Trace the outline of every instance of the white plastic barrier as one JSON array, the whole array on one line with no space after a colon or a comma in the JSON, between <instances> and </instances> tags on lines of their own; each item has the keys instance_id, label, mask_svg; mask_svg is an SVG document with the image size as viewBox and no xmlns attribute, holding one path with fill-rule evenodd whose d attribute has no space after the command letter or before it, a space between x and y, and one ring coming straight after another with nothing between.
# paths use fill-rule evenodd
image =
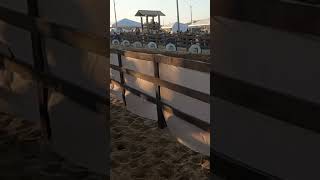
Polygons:
<instances>
[{"instance_id":1,"label":"white plastic barrier","mask_svg":"<svg viewBox=\"0 0 320 180\"><path fill-rule=\"evenodd\" d=\"M1 82L0 89L1 94L0 95L0 107L2 112L6 112L11 113L21 118L38 123L40 122L40 118L38 102L37 90L37 86L34 80L31 79L31 77L27 77L21 74L16 73L11 71L7 69L8 70L0 70L0 78Z\"/></svg>"},{"instance_id":2,"label":"white plastic barrier","mask_svg":"<svg viewBox=\"0 0 320 180\"><path fill-rule=\"evenodd\" d=\"M192 149L207 155L210 155L210 133L207 132L167 112L163 112L169 128L179 141ZM184 68L163 64L159 64L160 79L167 81L209 94L210 92L210 76L208 73L204 73ZM162 101L185 113L198 118L206 122L210 123L210 105L201 101L163 87L160 88ZM141 98L133 94L127 90L126 93L126 101L128 110L136 114L153 120L157 120L157 109L156 105ZM123 66L128 69L136 71L150 76L154 76L154 69L153 62L122 56ZM126 85L139 91L156 98L155 91L156 86L152 83L148 81L134 77L130 75L124 74L124 77ZM115 85L111 88L111 92L116 94L119 99L122 99L121 94L121 89ZM116 57L113 53L112 57ZM114 70L112 74L116 74ZM113 60L114 63L117 60Z\"/></svg>"},{"instance_id":3,"label":"white plastic barrier","mask_svg":"<svg viewBox=\"0 0 320 180\"><path fill-rule=\"evenodd\" d=\"M30 32L9 24L1 20L0 21L0 41L5 43L8 44L16 57L30 64L33 64L32 48L31 43L31 36ZM1 7L10 8L8 9L13 10L22 13L27 13L28 11L27 5L27 1L13 0L9 0L11 1L1 1L0 4ZM8 55L7 52L6 54L7 50L6 48L0 48L0 52Z\"/></svg>"},{"instance_id":4,"label":"white plastic barrier","mask_svg":"<svg viewBox=\"0 0 320 180\"><path fill-rule=\"evenodd\" d=\"M115 39L113 40L112 41L112 45L117 45L115 46L120 45L120 41L116 39Z\"/></svg>"},{"instance_id":5,"label":"white plastic barrier","mask_svg":"<svg viewBox=\"0 0 320 180\"><path fill-rule=\"evenodd\" d=\"M230 77L239 79L265 88L272 89L285 94L291 94L300 98L308 100L312 102L320 102L320 85L317 83L320 76L319 65L320 67L320 38L276 30L275 29L254 24L223 18L219 18L221 23L214 22L215 38L214 37L215 57L214 69ZM311 131L301 128L271 117L214 97L214 125L216 129L214 143L215 150L221 152L250 166L269 173L282 179L298 180L305 179L319 179L319 168L313 165L320 163L320 157L319 153L320 149L320 135Z\"/></svg>"},{"instance_id":6,"label":"white plastic barrier","mask_svg":"<svg viewBox=\"0 0 320 180\"><path fill-rule=\"evenodd\" d=\"M108 162L107 160L110 152L108 146L106 146L107 140L110 139L109 135L106 131L106 113L97 113L90 110L83 106L82 106L59 93L54 92L50 96L49 105L48 105L53 137L53 143L55 150L59 152L69 160L76 162L80 165L87 167L90 169L103 174L107 173Z\"/></svg>"},{"instance_id":7,"label":"white plastic barrier","mask_svg":"<svg viewBox=\"0 0 320 180\"><path fill-rule=\"evenodd\" d=\"M48 61L51 72L58 77L73 83L81 87L98 94L104 97L106 88L105 84L106 80L106 67L109 67L106 57L98 55L82 50L74 48L60 42L51 39L47 39L46 44L47 49Z\"/></svg>"},{"instance_id":8,"label":"white plastic barrier","mask_svg":"<svg viewBox=\"0 0 320 180\"><path fill-rule=\"evenodd\" d=\"M130 46L130 42L127 40L123 40L121 44L121 45L126 47Z\"/></svg>"},{"instance_id":9,"label":"white plastic barrier","mask_svg":"<svg viewBox=\"0 0 320 180\"><path fill-rule=\"evenodd\" d=\"M0 6L3 7L8 8L15 11L22 13L28 13L27 2L28 1L14 0L4 0L0 2Z\"/></svg>"},{"instance_id":10,"label":"white plastic barrier","mask_svg":"<svg viewBox=\"0 0 320 180\"><path fill-rule=\"evenodd\" d=\"M52 132L52 141L57 152L65 156L65 158L73 161L73 163L86 166L92 171L103 174L107 174L109 148L107 140L110 138L107 133L106 120L106 112L97 113L68 99L56 93L50 95L49 107ZM85 50L76 49L59 41L47 38L45 41L48 62L50 71L56 76L102 96L106 96L106 83L108 80L106 74L109 68L109 63L105 57L88 52ZM107 8L106 1L93 0L89 1L85 0L71 0L67 1L61 0L42 0L38 2L39 14L42 18L54 23L73 28L81 32L91 32L103 38L105 34L105 24ZM32 79L24 74L13 73L13 77L1 68L0 73L0 103L1 111L6 111L14 114L23 119L39 122L39 111L36 84ZM30 33L19 28L0 21L0 41L8 44L14 55L17 59L26 61L28 64L33 64L32 44L31 40ZM0 7L6 7L27 14L28 10L26 0L6 0L0 2ZM4 47L0 47L0 52L9 55L8 50Z\"/></svg>"},{"instance_id":11,"label":"white plastic barrier","mask_svg":"<svg viewBox=\"0 0 320 180\"><path fill-rule=\"evenodd\" d=\"M58 152L74 162L83 165L96 172L105 174L107 173L108 155L109 148L107 140L109 139L107 132L106 121L106 113L96 113L66 98L62 98L64 99L57 104L50 107L50 118L53 126L52 137L55 147ZM109 63L107 58L87 51L75 48L61 42L51 39L46 39L46 46L49 69L54 75L78 86L101 96L105 96L107 87L106 84L108 81L106 74L108 73ZM70 1L58 0L54 1L48 0L39 1L40 16L51 22L67 26L72 27L79 31L93 33L101 37L105 37L105 26L107 7L106 1L94 0L68 0ZM54 101L59 95L51 97L50 101Z\"/></svg>"},{"instance_id":12,"label":"white plastic barrier","mask_svg":"<svg viewBox=\"0 0 320 180\"><path fill-rule=\"evenodd\" d=\"M31 78L24 74L15 73L6 66L0 69L0 107L1 111L12 113L23 119L35 122L39 122L40 119L39 114L39 110L36 83ZM30 33L14 26L10 25L5 22L0 20L0 42L6 44L0 46L0 53L10 56L10 54L6 45L8 45L13 52L14 56L24 61L29 64L33 64L33 61L31 45ZM1 1L0 4L1 7L5 7L22 13L27 13L27 1L11 0L13 1Z\"/></svg>"},{"instance_id":13,"label":"white plastic barrier","mask_svg":"<svg viewBox=\"0 0 320 180\"><path fill-rule=\"evenodd\" d=\"M118 55L119 54L111 53L110 56L110 64L114 64L113 65L119 66Z\"/></svg>"},{"instance_id":14,"label":"white plastic barrier","mask_svg":"<svg viewBox=\"0 0 320 180\"><path fill-rule=\"evenodd\" d=\"M188 51L189 53L196 54L201 54L202 52L202 51L201 47L197 44L192 44L194 45L191 45Z\"/></svg>"},{"instance_id":15,"label":"white plastic barrier","mask_svg":"<svg viewBox=\"0 0 320 180\"><path fill-rule=\"evenodd\" d=\"M154 49L158 48L157 44L154 42L149 42L147 45L148 48L150 49Z\"/></svg>"},{"instance_id":16,"label":"white plastic barrier","mask_svg":"<svg viewBox=\"0 0 320 180\"><path fill-rule=\"evenodd\" d=\"M122 61L123 67L128 69L136 71L150 76L154 76L154 69L153 62L151 61L140 60L135 58L128 57L122 56Z\"/></svg>"},{"instance_id":17,"label":"white plastic barrier","mask_svg":"<svg viewBox=\"0 0 320 180\"><path fill-rule=\"evenodd\" d=\"M208 94L210 94L210 77L209 73L206 73L194 70L189 69L160 63L159 66L159 71L161 79L180 85Z\"/></svg>"},{"instance_id":18,"label":"white plastic barrier","mask_svg":"<svg viewBox=\"0 0 320 180\"><path fill-rule=\"evenodd\" d=\"M133 47L138 48L142 48L143 46L141 42L134 42L133 45Z\"/></svg>"},{"instance_id":19,"label":"white plastic barrier","mask_svg":"<svg viewBox=\"0 0 320 180\"><path fill-rule=\"evenodd\" d=\"M166 45L166 50L169 51L177 51L177 49L175 45L171 43L170 43Z\"/></svg>"}]
</instances>

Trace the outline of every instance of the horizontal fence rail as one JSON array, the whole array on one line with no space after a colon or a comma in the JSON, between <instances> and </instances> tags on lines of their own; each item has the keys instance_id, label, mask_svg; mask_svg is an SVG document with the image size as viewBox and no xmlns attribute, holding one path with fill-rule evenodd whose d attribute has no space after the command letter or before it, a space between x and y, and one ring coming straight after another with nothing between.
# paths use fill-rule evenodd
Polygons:
<instances>
[{"instance_id":1,"label":"horizontal fence rail","mask_svg":"<svg viewBox=\"0 0 320 180\"><path fill-rule=\"evenodd\" d=\"M213 159L210 161L214 163L214 167L212 171L212 173L220 177L224 178L224 180L277 180L281 180L281 179L277 177L267 173L251 167L243 163L225 155L225 154L213 150L212 149L210 158Z\"/></svg>"},{"instance_id":2,"label":"horizontal fence rail","mask_svg":"<svg viewBox=\"0 0 320 180\"><path fill-rule=\"evenodd\" d=\"M201 92L179 85L163 80L159 78L124 68L111 64L110 63L110 68L112 69L137 78L145 80L152 83L157 86L164 87L206 103L210 104L210 95L205 93ZM161 55L157 54L149 54L138 52L133 52L121 50L113 49L112 48L111 53L115 53L119 55L123 55L126 57L132 57L136 58L140 61L152 61L155 63L162 63L179 67L188 68L182 63L177 63L177 61L190 61L188 66L192 66L194 64L199 64L194 67L198 67L198 68L191 68L189 69L197 70L201 72L207 72L208 69L204 68L209 66L210 64L199 61L193 61L185 59L184 60L180 59L170 61L170 58L174 60L174 58ZM172 112L174 114L178 117L206 131L210 131L210 124L204 121L192 116L185 113L161 101L159 105L164 110L168 112ZM155 104L157 104L157 99L153 97L128 86L124 83L118 82L115 80L111 80L111 82L116 84L121 87L146 100ZM203 66L203 68L199 68L199 67Z\"/></svg>"},{"instance_id":3,"label":"horizontal fence rail","mask_svg":"<svg viewBox=\"0 0 320 180\"><path fill-rule=\"evenodd\" d=\"M100 37L92 33L85 32L81 32L71 27L64 26L49 22L43 19L34 17L2 7L0 7L0 20L2 20L9 24L31 32L35 31L39 32L42 36L60 41L73 47L78 48L99 54L100 55L106 56L106 52L109 45L107 37Z\"/></svg>"},{"instance_id":4,"label":"horizontal fence rail","mask_svg":"<svg viewBox=\"0 0 320 180\"><path fill-rule=\"evenodd\" d=\"M161 105L163 109L167 112L175 114L178 117L196 126L205 131L210 131L210 125L202 120L199 119L195 117L189 115L167 104L168 103L161 102ZM123 85L119 82L115 80L111 80L111 83L115 84L120 87L129 91L135 95L154 104L156 104L156 98L153 97L145 93L139 91L126 85Z\"/></svg>"},{"instance_id":5,"label":"horizontal fence rail","mask_svg":"<svg viewBox=\"0 0 320 180\"><path fill-rule=\"evenodd\" d=\"M319 133L320 133L320 103L311 102L307 100L296 97L288 94L282 93L272 90L254 85L250 83L232 78L217 72L213 72L215 77L213 77L215 86L214 97L222 99L247 108L252 110L266 115L286 122L293 125Z\"/></svg>"},{"instance_id":6,"label":"horizontal fence rail","mask_svg":"<svg viewBox=\"0 0 320 180\"><path fill-rule=\"evenodd\" d=\"M320 35L320 23L319 25L320 17L320 5L319 1L312 1L315 3L311 3L311 1L303 0L262 0L258 1L244 0L216 0L213 8L214 16L219 17L219 16L252 23L258 24L294 33L306 33L316 35Z\"/></svg>"},{"instance_id":7,"label":"horizontal fence rail","mask_svg":"<svg viewBox=\"0 0 320 180\"><path fill-rule=\"evenodd\" d=\"M172 52L161 52L154 50L148 49L126 48L118 48L120 49L110 48L110 53L120 54L125 56L128 57L145 60L146 61L152 61L153 59L153 54L157 54L156 61L158 62L166 64L170 63L170 65L178 66L203 72L210 72L210 66L207 65L210 64L210 56L208 55L194 54L183 54Z\"/></svg>"},{"instance_id":8,"label":"horizontal fence rail","mask_svg":"<svg viewBox=\"0 0 320 180\"><path fill-rule=\"evenodd\" d=\"M50 74L36 72L31 65L22 60L17 59L13 59L6 55L0 53L0 61L4 63L7 68L12 71L20 74L26 77L30 77L36 80L43 82L46 87L51 88L65 95L76 102L85 106L97 112L101 112L101 105L108 105L107 103L108 97L102 96L82 88L72 83L62 79Z\"/></svg>"}]
</instances>

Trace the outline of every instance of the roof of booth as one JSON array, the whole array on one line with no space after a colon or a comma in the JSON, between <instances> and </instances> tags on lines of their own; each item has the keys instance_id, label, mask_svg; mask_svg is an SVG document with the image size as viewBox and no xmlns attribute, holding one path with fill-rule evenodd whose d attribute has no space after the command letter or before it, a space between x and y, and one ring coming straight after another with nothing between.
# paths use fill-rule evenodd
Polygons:
<instances>
[{"instance_id":1,"label":"roof of booth","mask_svg":"<svg viewBox=\"0 0 320 180\"><path fill-rule=\"evenodd\" d=\"M160 15L161 16L165 16L165 14L164 14L160 11L146 10L138 10L138 11L135 16L156 16Z\"/></svg>"}]
</instances>

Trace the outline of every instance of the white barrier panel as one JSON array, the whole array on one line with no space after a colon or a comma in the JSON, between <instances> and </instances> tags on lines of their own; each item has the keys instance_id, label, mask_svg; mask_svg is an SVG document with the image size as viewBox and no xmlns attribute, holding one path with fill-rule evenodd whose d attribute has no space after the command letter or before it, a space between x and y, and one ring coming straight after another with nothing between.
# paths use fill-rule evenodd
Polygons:
<instances>
[{"instance_id":1,"label":"white barrier panel","mask_svg":"<svg viewBox=\"0 0 320 180\"><path fill-rule=\"evenodd\" d=\"M60 94L56 92L50 95L49 106L49 113L51 122L53 141L53 143L55 150L70 160L77 162L77 164L87 167L92 171L104 174L107 173L109 149L106 141L110 138L106 130L106 113L96 113L76 103Z\"/></svg>"},{"instance_id":2,"label":"white barrier panel","mask_svg":"<svg viewBox=\"0 0 320 180\"><path fill-rule=\"evenodd\" d=\"M112 53L110 55L110 64L112 64L118 66L119 66L118 58L118 54Z\"/></svg>"},{"instance_id":3,"label":"white barrier panel","mask_svg":"<svg viewBox=\"0 0 320 180\"><path fill-rule=\"evenodd\" d=\"M179 142L192 149L203 154L210 156L210 133L206 132L195 126L177 117L170 113L166 112L164 112L164 114L168 127L169 128L171 133L176 137Z\"/></svg>"},{"instance_id":4,"label":"white barrier panel","mask_svg":"<svg viewBox=\"0 0 320 180\"><path fill-rule=\"evenodd\" d=\"M312 101L320 102L320 86L316 83L320 76L319 65L320 67L320 56L319 52L320 46L320 38L316 37L306 36L274 30L274 29L248 23L220 18L223 23L214 23L215 45L215 58L214 69L229 76L284 93L289 93L298 97ZM289 124L219 99L214 99L214 124L216 131L215 133L214 146L216 150L247 164L250 166L284 179L300 180L301 179L319 179L318 167L313 165L320 163L320 157L319 153L320 149L320 135L310 131Z\"/></svg>"},{"instance_id":5,"label":"white barrier panel","mask_svg":"<svg viewBox=\"0 0 320 180\"><path fill-rule=\"evenodd\" d=\"M157 115L157 107L156 105L141 98L131 93L129 92L131 91L126 91L125 97L126 95L127 108L129 111L142 117L144 117L153 120L158 120Z\"/></svg>"},{"instance_id":6,"label":"white barrier panel","mask_svg":"<svg viewBox=\"0 0 320 180\"><path fill-rule=\"evenodd\" d=\"M39 122L40 118L38 102L37 91L36 83L32 80L19 74L5 70L1 70L0 77L0 85L1 83L0 90L1 92L0 97L0 101L1 111L10 113L14 114L18 117L31 121L35 122Z\"/></svg>"},{"instance_id":7,"label":"white barrier panel","mask_svg":"<svg viewBox=\"0 0 320 180\"><path fill-rule=\"evenodd\" d=\"M15 0L3 0L0 2L0 6L3 7L5 7L13 10L19 12L23 13L27 13L28 12L27 1Z\"/></svg>"},{"instance_id":8,"label":"white barrier panel","mask_svg":"<svg viewBox=\"0 0 320 180\"><path fill-rule=\"evenodd\" d=\"M116 46L120 45L120 41L116 39L114 39L113 41L112 39L112 44Z\"/></svg>"},{"instance_id":9,"label":"white barrier panel","mask_svg":"<svg viewBox=\"0 0 320 180\"><path fill-rule=\"evenodd\" d=\"M155 87L156 87L153 83L139 78L136 78L132 76L125 74L124 73L124 77L126 85L140 91L153 97L156 97L155 91Z\"/></svg>"},{"instance_id":10,"label":"white barrier panel","mask_svg":"<svg viewBox=\"0 0 320 180\"><path fill-rule=\"evenodd\" d=\"M160 90L161 94L161 100L166 103L185 113L198 118L208 123L210 123L210 104L201 101L190 97L180 93L178 93L169 89L163 87L162 86Z\"/></svg>"},{"instance_id":11,"label":"white barrier panel","mask_svg":"<svg viewBox=\"0 0 320 180\"><path fill-rule=\"evenodd\" d=\"M31 39L31 35L29 32L8 24L3 21L0 20L0 42L8 45L12 51L15 57L29 64L33 65L32 44ZM0 52L10 56L8 52L6 47L0 47Z\"/></svg>"},{"instance_id":12,"label":"white barrier panel","mask_svg":"<svg viewBox=\"0 0 320 180\"><path fill-rule=\"evenodd\" d=\"M113 96L119 100L123 101L122 96L122 91L121 87L117 86L119 85L113 84L111 82L110 87L110 94L115 95Z\"/></svg>"},{"instance_id":13,"label":"white barrier panel","mask_svg":"<svg viewBox=\"0 0 320 180\"><path fill-rule=\"evenodd\" d=\"M175 116L166 114L166 118L169 128L181 143L182 143L194 150L209 155L210 149L210 133L207 132ZM184 68L177 67L169 65L160 64L159 68L161 79L167 81L209 94L210 92L210 76L208 73L204 73ZM210 123L210 105L201 101L173 91L163 87L162 86L160 92L162 101L185 113L200 119L206 122ZM131 93L127 89L126 94L127 109L132 112L140 116L148 118L153 120L157 120L157 108L156 104L151 103ZM154 67L152 61L146 61L122 56L123 63L123 67L154 77ZM124 74L125 81L126 85L151 96L156 98L155 91L156 86L152 83L139 78L136 78L130 75ZM111 90L118 95L117 96L121 99L121 91L119 88L116 90Z\"/></svg>"},{"instance_id":14,"label":"white barrier panel","mask_svg":"<svg viewBox=\"0 0 320 180\"><path fill-rule=\"evenodd\" d=\"M122 56L123 67L128 69L136 71L150 76L154 76L154 66L152 61L149 61L141 60L129 57Z\"/></svg>"},{"instance_id":15,"label":"white barrier panel","mask_svg":"<svg viewBox=\"0 0 320 180\"><path fill-rule=\"evenodd\" d=\"M5 43L9 45L15 56L20 59L25 61L26 63L33 64L32 46L31 41L31 36L30 32L21 29L15 26L9 24L1 20L0 21L0 41ZM0 1L0 6L3 7L13 10L18 12L27 14L28 12L27 1L15 0L4 0ZM1 46L0 51L0 52L9 55L6 48L2 47Z\"/></svg>"},{"instance_id":16,"label":"white barrier panel","mask_svg":"<svg viewBox=\"0 0 320 180\"><path fill-rule=\"evenodd\" d=\"M95 0L67 0L69 1L61 0L54 0L56 1L48 0L42 0L38 1L39 5L40 16L45 18L49 21L63 25L73 27L78 30L84 32L91 32L103 37L105 36L105 32L107 17L107 1Z\"/></svg>"},{"instance_id":17,"label":"white barrier panel","mask_svg":"<svg viewBox=\"0 0 320 180\"><path fill-rule=\"evenodd\" d=\"M20 118L38 123L40 119L36 84L31 78L24 74L18 74L11 71L5 65L4 69L0 69L0 101L1 111L11 113L15 115ZM12 51L15 57L29 64L33 64L32 45L30 33L17 27L0 20L0 42L4 44L0 48L0 53L11 56L10 52L6 46L8 45ZM27 13L27 1L13 0L6 0L0 2L0 6L16 11L23 13Z\"/></svg>"},{"instance_id":18,"label":"white barrier panel","mask_svg":"<svg viewBox=\"0 0 320 180\"><path fill-rule=\"evenodd\" d=\"M67 45L51 39L47 39L47 51L49 67L51 72L56 76L63 79L73 83L81 87L98 94L102 96L106 95L106 70L109 66L109 63L107 62L107 58L97 55L93 54L89 52L74 48Z\"/></svg>"},{"instance_id":19,"label":"white barrier panel","mask_svg":"<svg viewBox=\"0 0 320 180\"><path fill-rule=\"evenodd\" d=\"M266 27L225 19L223 19L224 22L233 27L232 30L217 24L217 32L223 33L223 37L217 37L222 46L218 48L223 52L219 52L214 56L220 59L215 64L215 69L222 71L228 75L250 82L282 92L291 94L312 101L320 102L320 95L319 97L320 86L314 83L316 77L320 77L319 67L320 63L319 59L320 57L319 51L320 47L320 37L308 37L275 30ZM241 42L247 41L245 47ZM231 53L227 51L233 47ZM231 41L240 43L231 44Z\"/></svg>"},{"instance_id":20,"label":"white barrier panel","mask_svg":"<svg viewBox=\"0 0 320 180\"><path fill-rule=\"evenodd\" d=\"M120 82L121 78L120 77L120 72L112 69L110 71L110 78L119 82Z\"/></svg>"},{"instance_id":21,"label":"white barrier panel","mask_svg":"<svg viewBox=\"0 0 320 180\"><path fill-rule=\"evenodd\" d=\"M138 42L134 42L133 45L133 47L138 48L142 48L143 47L142 43L137 41Z\"/></svg>"},{"instance_id":22,"label":"white barrier panel","mask_svg":"<svg viewBox=\"0 0 320 180\"><path fill-rule=\"evenodd\" d=\"M106 113L98 114L90 111L85 107L64 98L63 101L51 107L50 114L53 130L53 134L52 138L55 143L55 148L67 158L71 158L73 162L87 166L93 171L105 174L107 173L109 148L107 140L109 139L107 132L106 121ZM79 86L101 96L105 96L107 89L109 70L109 63L105 57L93 54L85 50L74 48L61 42L51 39L46 39L47 57L50 71L56 76L69 82ZM105 26L107 18L107 1L93 0L54 0L39 0L39 13L41 17L51 22L71 27L81 32L87 32L95 34L101 37L105 37Z\"/></svg>"},{"instance_id":23,"label":"white barrier panel","mask_svg":"<svg viewBox=\"0 0 320 180\"><path fill-rule=\"evenodd\" d=\"M197 71L189 69L160 63L159 68L160 78L167 81L195 90L206 93L206 94L210 94L210 74Z\"/></svg>"}]
</instances>

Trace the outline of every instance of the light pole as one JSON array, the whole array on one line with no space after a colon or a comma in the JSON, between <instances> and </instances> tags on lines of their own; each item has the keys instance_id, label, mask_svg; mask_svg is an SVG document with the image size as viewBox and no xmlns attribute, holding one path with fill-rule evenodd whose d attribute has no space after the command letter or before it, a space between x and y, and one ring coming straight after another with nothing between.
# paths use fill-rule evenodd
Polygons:
<instances>
[{"instance_id":1,"label":"light pole","mask_svg":"<svg viewBox=\"0 0 320 180\"><path fill-rule=\"evenodd\" d=\"M113 0L114 6L115 19L116 29L117 29L118 25L117 27L117 22L116 11L115 4L115 0Z\"/></svg>"},{"instance_id":2,"label":"light pole","mask_svg":"<svg viewBox=\"0 0 320 180\"><path fill-rule=\"evenodd\" d=\"M179 7L178 0L176 0L177 8L177 14L178 28L178 32L180 32L180 27L179 14Z\"/></svg>"},{"instance_id":3,"label":"light pole","mask_svg":"<svg viewBox=\"0 0 320 180\"><path fill-rule=\"evenodd\" d=\"M190 7L191 19L191 25L193 21L192 16L192 6L190 1Z\"/></svg>"}]
</instances>

